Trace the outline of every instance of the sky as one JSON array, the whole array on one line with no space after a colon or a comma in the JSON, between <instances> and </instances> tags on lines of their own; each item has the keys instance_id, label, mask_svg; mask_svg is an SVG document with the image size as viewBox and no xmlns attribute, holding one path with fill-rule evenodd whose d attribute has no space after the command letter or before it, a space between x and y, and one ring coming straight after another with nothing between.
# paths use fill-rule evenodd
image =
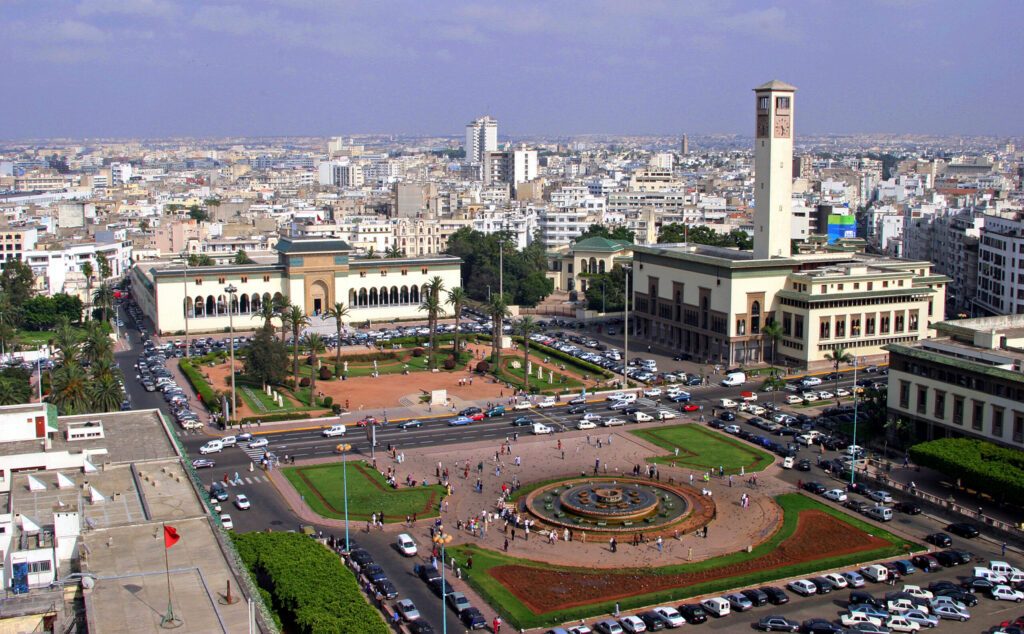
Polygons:
<instances>
[{"instance_id":1,"label":"sky","mask_svg":"<svg viewBox=\"0 0 1024 634\"><path fill-rule=\"evenodd\" d=\"M1024 97L1024 2L1017 0L589 0L505 1L375 0L0 0L0 138L335 135L370 133L462 135L467 122L486 113L498 118L500 135L754 133L752 87L776 78L796 85L795 133L898 133L953 135L1021 135Z\"/></svg>"}]
</instances>

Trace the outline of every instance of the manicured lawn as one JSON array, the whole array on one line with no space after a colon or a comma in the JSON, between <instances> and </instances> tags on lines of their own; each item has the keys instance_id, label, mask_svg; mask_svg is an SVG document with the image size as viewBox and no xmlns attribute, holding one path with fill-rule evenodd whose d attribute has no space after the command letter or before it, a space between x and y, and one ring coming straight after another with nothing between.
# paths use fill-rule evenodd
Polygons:
<instances>
[{"instance_id":1,"label":"manicured lawn","mask_svg":"<svg viewBox=\"0 0 1024 634\"><path fill-rule=\"evenodd\" d=\"M404 522L406 515L417 514L419 518L437 516L444 489L439 485L392 488L386 483L382 476L371 468L355 460L349 460L347 467L347 480L349 520L370 520L370 514L383 512L387 523ZM343 466L341 462L307 467L290 467L283 470L284 474L313 510L321 516L336 519L344 519L343 478Z\"/></svg>"},{"instance_id":2,"label":"manicured lawn","mask_svg":"<svg viewBox=\"0 0 1024 634\"><path fill-rule=\"evenodd\" d=\"M428 371L428 356L413 357L409 349L396 350L401 356L397 359L390 359L378 360L376 370L380 374L401 374L406 368L410 372ZM374 366L372 361L349 361L347 373L350 378L370 376L375 370ZM451 354L450 350L443 350L434 354L436 361L435 365L440 371L444 371L444 362ZM470 353L465 351L460 354L454 371L463 370L470 359ZM300 376L309 377L313 367L308 365L302 359L299 370ZM335 358L331 356L321 356L321 362L333 372ZM343 364L346 359L342 357Z\"/></svg>"},{"instance_id":3,"label":"manicured lawn","mask_svg":"<svg viewBox=\"0 0 1024 634\"><path fill-rule=\"evenodd\" d=\"M630 433L672 452L667 455L647 459L654 463L673 464L702 471L709 470L717 471L721 465L727 474L738 474L742 467L745 473L761 470L772 463L773 458L770 454L738 440L713 431L698 424L692 423L634 431ZM678 458L674 453L676 448L680 449Z\"/></svg>"},{"instance_id":4,"label":"manicured lawn","mask_svg":"<svg viewBox=\"0 0 1024 634\"><path fill-rule=\"evenodd\" d=\"M301 409L285 392L281 392L283 397L284 406L280 407L274 402L273 398L265 393L258 384L252 384L242 383L238 385L238 392L241 397L255 414L280 413Z\"/></svg>"},{"instance_id":5,"label":"manicured lawn","mask_svg":"<svg viewBox=\"0 0 1024 634\"><path fill-rule=\"evenodd\" d=\"M908 549L919 546L801 494L785 494L774 498L783 511L782 525L774 535L749 553L742 551L694 563L671 565L657 568L625 569L607 573L624 575L624 583L633 583L633 575L658 575L701 572L761 557L773 551L796 530L799 513L809 510L822 511L862 531L889 542L889 546L871 551L828 557L792 565L699 583L664 591L638 595L617 601L621 610L628 610L653 604L675 602L698 595L757 585L827 569L854 565L860 562L906 554ZM458 546L448 550L458 561L465 562L467 554L473 556L472 573L465 575L471 585L516 628L529 628L553 625L610 613L615 607L615 601L599 601L585 606L535 615L487 571L493 567L507 565L530 566L582 574L593 573L591 569L552 566L543 562L515 558L501 553L477 548L471 544Z\"/></svg>"},{"instance_id":6,"label":"manicured lawn","mask_svg":"<svg viewBox=\"0 0 1024 634\"><path fill-rule=\"evenodd\" d=\"M558 390L564 388L578 388L583 386L582 381L575 379L571 375L555 372L553 378L553 382L548 383L548 371L545 370L543 379L538 379L536 375L536 365L533 369L529 382L530 386L539 390ZM524 372L523 367L515 368L510 365L512 361L517 360L522 364L522 358L514 359L502 357L502 371L498 377L517 386L522 386Z\"/></svg>"},{"instance_id":7,"label":"manicured lawn","mask_svg":"<svg viewBox=\"0 0 1024 634\"><path fill-rule=\"evenodd\" d=\"M16 334L16 341L23 345L32 347L45 346L54 335L54 331L34 331L18 330ZM82 329L76 329L80 337L84 336L86 332Z\"/></svg>"}]
</instances>

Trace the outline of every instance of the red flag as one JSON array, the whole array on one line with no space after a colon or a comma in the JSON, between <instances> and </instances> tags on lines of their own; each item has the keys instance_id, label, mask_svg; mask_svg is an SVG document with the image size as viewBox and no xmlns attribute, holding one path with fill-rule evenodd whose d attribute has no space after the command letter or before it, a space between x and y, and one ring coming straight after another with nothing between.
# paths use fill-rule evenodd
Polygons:
<instances>
[{"instance_id":1,"label":"red flag","mask_svg":"<svg viewBox=\"0 0 1024 634\"><path fill-rule=\"evenodd\" d=\"M175 528L170 526L165 525L164 528L165 548L169 549L179 541L180 537Z\"/></svg>"}]
</instances>

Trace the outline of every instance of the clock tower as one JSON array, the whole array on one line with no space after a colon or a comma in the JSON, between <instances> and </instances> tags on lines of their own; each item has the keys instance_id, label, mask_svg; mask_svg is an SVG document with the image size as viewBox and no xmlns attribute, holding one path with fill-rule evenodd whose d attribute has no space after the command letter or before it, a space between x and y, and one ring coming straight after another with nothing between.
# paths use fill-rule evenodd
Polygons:
<instances>
[{"instance_id":1,"label":"clock tower","mask_svg":"<svg viewBox=\"0 0 1024 634\"><path fill-rule=\"evenodd\" d=\"M795 87L776 79L754 89L756 99L755 172L754 255L755 259L767 259L773 257L789 257L791 253L792 221L792 184L793 120Z\"/></svg>"}]
</instances>

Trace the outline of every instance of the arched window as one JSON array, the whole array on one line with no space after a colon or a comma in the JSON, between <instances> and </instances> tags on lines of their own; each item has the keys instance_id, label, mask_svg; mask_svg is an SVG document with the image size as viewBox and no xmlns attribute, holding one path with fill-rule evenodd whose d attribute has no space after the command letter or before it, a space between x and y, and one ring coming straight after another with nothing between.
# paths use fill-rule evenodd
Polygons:
<instances>
[{"instance_id":1,"label":"arched window","mask_svg":"<svg viewBox=\"0 0 1024 634\"><path fill-rule=\"evenodd\" d=\"M283 301L284 297L280 292L276 292L273 297L272 300L268 300L268 301L272 301L276 306L279 302Z\"/></svg>"},{"instance_id":2,"label":"arched window","mask_svg":"<svg viewBox=\"0 0 1024 634\"><path fill-rule=\"evenodd\" d=\"M242 293L239 303L239 309L241 313L245 314L250 312L250 303L248 295Z\"/></svg>"},{"instance_id":3,"label":"arched window","mask_svg":"<svg viewBox=\"0 0 1024 634\"><path fill-rule=\"evenodd\" d=\"M390 301L389 303L394 305L399 303L399 291L397 286L393 286L390 291Z\"/></svg>"},{"instance_id":4,"label":"arched window","mask_svg":"<svg viewBox=\"0 0 1024 634\"><path fill-rule=\"evenodd\" d=\"M217 309L215 299L212 295L206 297L206 316L215 316L217 313Z\"/></svg>"},{"instance_id":5,"label":"arched window","mask_svg":"<svg viewBox=\"0 0 1024 634\"><path fill-rule=\"evenodd\" d=\"M192 299L189 297L185 297L183 304L184 314L188 317L194 317L194 314L192 313L193 303Z\"/></svg>"},{"instance_id":6,"label":"arched window","mask_svg":"<svg viewBox=\"0 0 1024 634\"><path fill-rule=\"evenodd\" d=\"M389 297L389 293L387 287L381 287L379 291L379 296L381 305L386 305L390 304Z\"/></svg>"},{"instance_id":7,"label":"arched window","mask_svg":"<svg viewBox=\"0 0 1024 634\"><path fill-rule=\"evenodd\" d=\"M257 293L253 293L251 297L250 304L250 308L253 313L257 312L261 310L263 304L261 296Z\"/></svg>"},{"instance_id":8,"label":"arched window","mask_svg":"<svg viewBox=\"0 0 1024 634\"><path fill-rule=\"evenodd\" d=\"M751 317L750 321L751 327L751 334L759 334L761 322L761 307L759 301L754 301L751 306Z\"/></svg>"},{"instance_id":9,"label":"arched window","mask_svg":"<svg viewBox=\"0 0 1024 634\"><path fill-rule=\"evenodd\" d=\"M598 263L599 270L598 272L603 274L604 272L605 274L605 262L606 261L602 260Z\"/></svg>"},{"instance_id":10,"label":"arched window","mask_svg":"<svg viewBox=\"0 0 1024 634\"><path fill-rule=\"evenodd\" d=\"M355 289L350 289L348 296L348 303L351 308L357 305L357 295Z\"/></svg>"},{"instance_id":11,"label":"arched window","mask_svg":"<svg viewBox=\"0 0 1024 634\"><path fill-rule=\"evenodd\" d=\"M378 292L376 288L371 288L368 297L369 305L374 306L378 306Z\"/></svg>"},{"instance_id":12,"label":"arched window","mask_svg":"<svg viewBox=\"0 0 1024 634\"><path fill-rule=\"evenodd\" d=\"M400 290L400 303L405 304L410 303L409 296L409 290L407 286L403 286Z\"/></svg>"},{"instance_id":13,"label":"arched window","mask_svg":"<svg viewBox=\"0 0 1024 634\"><path fill-rule=\"evenodd\" d=\"M364 307L368 305L368 297L366 289L364 288L359 290L359 302L358 300L359 305Z\"/></svg>"},{"instance_id":14,"label":"arched window","mask_svg":"<svg viewBox=\"0 0 1024 634\"><path fill-rule=\"evenodd\" d=\"M589 272L592 273L596 273L597 271L597 263L596 258L592 257L591 256L589 263Z\"/></svg>"},{"instance_id":15,"label":"arched window","mask_svg":"<svg viewBox=\"0 0 1024 634\"><path fill-rule=\"evenodd\" d=\"M579 269L579 273L584 274L588 273L587 267L587 263L586 259L582 259L580 260Z\"/></svg>"},{"instance_id":16,"label":"arched window","mask_svg":"<svg viewBox=\"0 0 1024 634\"><path fill-rule=\"evenodd\" d=\"M420 304L420 295L418 286L413 285L410 289L410 303L416 304Z\"/></svg>"},{"instance_id":17,"label":"arched window","mask_svg":"<svg viewBox=\"0 0 1024 634\"><path fill-rule=\"evenodd\" d=\"M202 296L197 296L193 302L193 316L198 317L202 317L206 315L205 306L205 302Z\"/></svg>"}]
</instances>

